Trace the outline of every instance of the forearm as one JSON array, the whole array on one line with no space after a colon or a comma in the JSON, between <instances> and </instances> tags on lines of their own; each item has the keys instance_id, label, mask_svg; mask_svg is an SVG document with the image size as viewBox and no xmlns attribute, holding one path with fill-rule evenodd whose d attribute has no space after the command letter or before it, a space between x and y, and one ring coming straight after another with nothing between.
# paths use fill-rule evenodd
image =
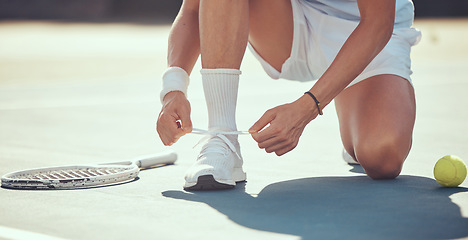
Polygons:
<instances>
[{"instance_id":1,"label":"forearm","mask_svg":"<svg viewBox=\"0 0 468 240\"><path fill-rule=\"evenodd\" d=\"M189 74L190 74L200 54L199 22L198 17L198 3L193 4L193 1L184 1L181 10L175 20L171 29L168 42L168 51L167 62L169 67L177 66L182 68Z\"/></svg>"},{"instance_id":2,"label":"forearm","mask_svg":"<svg viewBox=\"0 0 468 240\"><path fill-rule=\"evenodd\" d=\"M391 36L393 28L393 24L384 23L380 24L374 22L370 21L362 21L348 38L340 50L335 59L326 71L310 91L315 94L320 103L322 108L328 104L361 73L378 53L385 47Z\"/></svg>"}]
</instances>

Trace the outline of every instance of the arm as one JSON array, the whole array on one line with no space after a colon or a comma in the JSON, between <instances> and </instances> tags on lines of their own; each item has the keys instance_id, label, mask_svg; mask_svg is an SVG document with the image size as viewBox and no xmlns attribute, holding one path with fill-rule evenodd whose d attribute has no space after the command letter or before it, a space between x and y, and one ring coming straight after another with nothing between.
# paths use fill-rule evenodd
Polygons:
<instances>
[{"instance_id":1,"label":"arm","mask_svg":"<svg viewBox=\"0 0 468 240\"><path fill-rule=\"evenodd\" d=\"M168 42L168 52L167 61L169 67L179 67L185 70L186 74L190 74L195 64L200 53L199 27L198 24L198 0L185 0L172 26ZM157 121L157 131L164 145L171 145L176 142L179 138L192 130L192 125L190 117L191 106L183 92L179 91L171 91L164 96L162 103L163 105ZM181 127L179 122L181 122Z\"/></svg>"},{"instance_id":2,"label":"arm","mask_svg":"<svg viewBox=\"0 0 468 240\"><path fill-rule=\"evenodd\" d=\"M328 104L354 79L359 75L378 53L382 50L389 40L392 34L393 30L395 11L395 0L358 0L358 5L361 16L361 21L349 37L342 47L334 60L327 70L317 82L310 90L317 98L321 103L322 108ZM269 110L251 127L252 137L257 141L260 148L264 148L268 152L274 152L278 155L284 154L295 148L302 133L306 125L318 115L318 110L314 101L310 96L304 95L294 102L279 106ZM269 124L268 128L262 129Z\"/></svg>"},{"instance_id":3,"label":"arm","mask_svg":"<svg viewBox=\"0 0 468 240\"><path fill-rule=\"evenodd\" d=\"M191 72L200 54L199 22L198 17L198 12L199 4L198 0L185 0L172 26L168 42L168 52L167 61L169 67L175 66L183 68L190 76Z\"/></svg>"},{"instance_id":4,"label":"arm","mask_svg":"<svg viewBox=\"0 0 468 240\"><path fill-rule=\"evenodd\" d=\"M330 66L310 91L318 98L323 108L329 103L348 85L362 72L373 59L385 46L391 38L393 30L395 15L395 0L357 0L361 16L361 21L353 32L349 37Z\"/></svg>"}]
</instances>

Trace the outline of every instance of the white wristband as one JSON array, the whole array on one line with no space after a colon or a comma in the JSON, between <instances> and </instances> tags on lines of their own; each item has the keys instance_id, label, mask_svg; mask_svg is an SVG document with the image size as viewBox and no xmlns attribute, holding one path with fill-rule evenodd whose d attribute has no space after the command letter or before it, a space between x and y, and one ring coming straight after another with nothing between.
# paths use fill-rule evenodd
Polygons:
<instances>
[{"instance_id":1,"label":"white wristband","mask_svg":"<svg viewBox=\"0 0 468 240\"><path fill-rule=\"evenodd\" d=\"M161 90L160 97L160 98L162 104L164 98L167 93L174 91L179 91L183 93L187 98L187 91L190 80L189 81L189 76L185 70L179 67L170 67L170 68L166 70L162 77L163 83L162 92Z\"/></svg>"}]
</instances>

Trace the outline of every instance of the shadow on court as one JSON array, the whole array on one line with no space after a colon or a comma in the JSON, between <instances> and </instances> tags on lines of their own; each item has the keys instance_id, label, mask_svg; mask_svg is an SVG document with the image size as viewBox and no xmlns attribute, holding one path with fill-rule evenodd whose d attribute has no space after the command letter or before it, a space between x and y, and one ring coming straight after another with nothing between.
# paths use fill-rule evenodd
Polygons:
<instances>
[{"instance_id":1,"label":"shadow on court","mask_svg":"<svg viewBox=\"0 0 468 240\"><path fill-rule=\"evenodd\" d=\"M365 174L365 170L363 169L361 165L355 164L350 164L352 165L348 165L352 167L353 168L348 171L355 173L360 173Z\"/></svg>"},{"instance_id":2,"label":"shadow on court","mask_svg":"<svg viewBox=\"0 0 468 240\"><path fill-rule=\"evenodd\" d=\"M188 193L183 191L164 191L162 195L172 198L205 203L222 213L238 224L250 228L265 231L301 236L303 240L312 239L447 239L460 238L468 236L468 219L461 216L460 208L450 200L449 196L455 193L468 191L468 188L441 188L433 179L415 176L401 176L395 180L385 181L374 181L364 176L355 177L325 177L307 178L274 183L264 188L256 197L245 193L245 184L238 184L236 189L231 191L205 192Z\"/></svg>"}]
</instances>

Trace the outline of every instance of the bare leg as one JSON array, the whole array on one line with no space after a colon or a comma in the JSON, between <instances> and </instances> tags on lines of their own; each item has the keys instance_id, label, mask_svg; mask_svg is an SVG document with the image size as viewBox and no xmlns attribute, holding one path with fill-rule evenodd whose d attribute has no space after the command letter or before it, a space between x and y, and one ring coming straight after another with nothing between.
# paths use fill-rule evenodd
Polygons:
<instances>
[{"instance_id":1,"label":"bare leg","mask_svg":"<svg viewBox=\"0 0 468 240\"><path fill-rule=\"evenodd\" d=\"M291 4L290 0L223 0L211 1L201 0L199 6L199 21L202 61L203 68L234 68L239 69L245 50L248 39L260 55L276 69L281 71L281 66L290 56L293 38L293 17Z\"/></svg>"},{"instance_id":2,"label":"bare leg","mask_svg":"<svg viewBox=\"0 0 468 240\"><path fill-rule=\"evenodd\" d=\"M269 51L277 51L280 46L267 45L262 49L263 43L268 44L279 42L284 43L284 39L274 39L283 37L280 31L285 29L277 29L274 22L256 20L248 17L260 14L269 19L292 15L281 14L275 17L275 13L287 12L291 8L279 9L272 12L267 12L277 7L284 7L279 2L289 2L290 0L275 1L257 0L199 0L199 27L202 67L202 78L208 113L208 130L236 130L235 115L239 77L240 73L239 69L245 52L249 35L249 24L253 24L254 30L253 32L258 45L267 56L276 56L272 54L268 55ZM196 162L188 170L185 179L184 189L189 190L223 189L235 187L236 182L245 181L246 176L242 169L243 160L240 154L240 148L236 136L214 136L205 143ZM288 44L282 53L286 52L284 59L274 59L273 62L285 61L289 55L291 44ZM275 31L277 34L267 34ZM290 36L292 41L292 31Z\"/></svg>"},{"instance_id":3,"label":"bare leg","mask_svg":"<svg viewBox=\"0 0 468 240\"><path fill-rule=\"evenodd\" d=\"M290 0L277 0L273 2L266 0L219 0L215 1L201 0L199 6L200 30L202 69L202 77L209 118L208 129L215 129L236 130L235 113L237 98L237 91L240 71L238 71L246 48L249 32L251 40L260 53L269 61L280 68L284 61L289 57L291 50L293 30L292 12Z\"/></svg>"},{"instance_id":4,"label":"bare leg","mask_svg":"<svg viewBox=\"0 0 468 240\"><path fill-rule=\"evenodd\" d=\"M247 43L247 37L259 54L277 70L281 70L281 66L290 57L293 38L293 14L290 0L234 0L202 1L194 0L185 0L174 24L169 38L168 65L181 67L190 73L200 53L200 47L202 54L202 64L204 68L234 68L239 69Z\"/></svg>"},{"instance_id":5,"label":"bare leg","mask_svg":"<svg viewBox=\"0 0 468 240\"><path fill-rule=\"evenodd\" d=\"M374 179L391 179L397 177L401 171L404 162L410 150L412 142L412 135L415 119L415 103L414 90L408 81L398 76L392 75L380 75L372 77L346 89L335 98L335 105L339 119L341 136L346 151L362 165L368 175Z\"/></svg>"},{"instance_id":6,"label":"bare leg","mask_svg":"<svg viewBox=\"0 0 468 240\"><path fill-rule=\"evenodd\" d=\"M291 2L290 0L250 0L250 31L249 40L251 44L262 57L264 59L277 70L280 71L284 62L290 57L293 39L293 16Z\"/></svg>"},{"instance_id":7,"label":"bare leg","mask_svg":"<svg viewBox=\"0 0 468 240\"><path fill-rule=\"evenodd\" d=\"M215 131L237 130L235 119L238 87L240 71L239 70L247 44L249 25L248 21L249 11L249 0L201 0L199 4L199 25L202 67L202 79L208 113L208 129ZM243 160L240 154L240 147L236 136L228 136L214 135L204 145L196 161L186 172L184 189L193 191L202 190L228 189L233 188L237 182L246 181L246 175L242 168Z\"/></svg>"},{"instance_id":8,"label":"bare leg","mask_svg":"<svg viewBox=\"0 0 468 240\"><path fill-rule=\"evenodd\" d=\"M222 68L239 69L246 48L248 36L248 32L249 0L200 0L200 25L201 57L203 68Z\"/></svg>"}]
</instances>

